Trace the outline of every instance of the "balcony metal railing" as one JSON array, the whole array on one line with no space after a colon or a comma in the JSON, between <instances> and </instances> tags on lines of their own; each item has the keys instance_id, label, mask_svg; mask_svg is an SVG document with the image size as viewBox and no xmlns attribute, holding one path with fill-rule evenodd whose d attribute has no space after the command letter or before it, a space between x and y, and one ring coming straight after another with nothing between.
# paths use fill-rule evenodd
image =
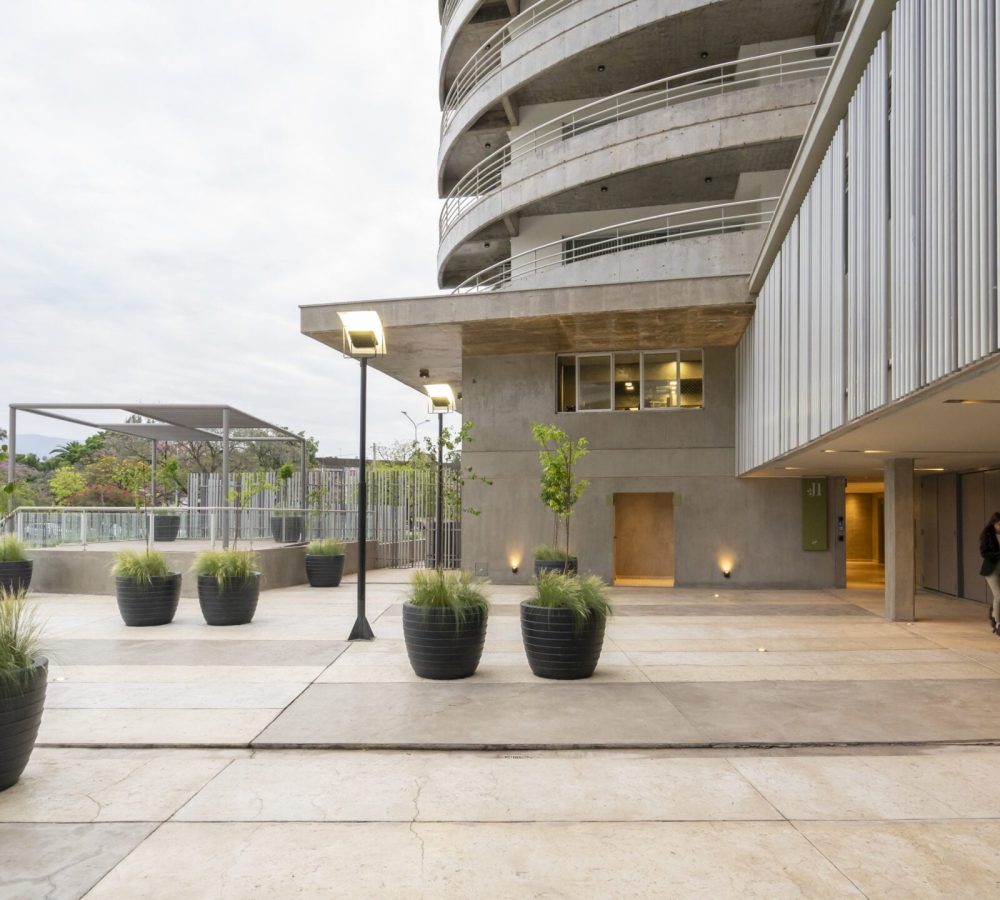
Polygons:
<instances>
[{"instance_id":1,"label":"balcony metal railing","mask_svg":"<svg viewBox=\"0 0 1000 900\"><path fill-rule=\"evenodd\" d=\"M473 208L503 188L503 170L528 155L608 124L681 103L765 84L771 84L824 75L829 71L837 43L827 43L784 50L700 68L651 82L581 106L569 113L558 116L519 136L484 159L459 180L444 202L439 221L439 235L442 240L460 218Z\"/></svg>"},{"instance_id":2,"label":"balcony metal railing","mask_svg":"<svg viewBox=\"0 0 1000 900\"><path fill-rule=\"evenodd\" d=\"M616 226L596 229L548 243L513 256L483 270L467 279L454 289L453 294L495 291L510 285L515 281L588 259L647 246L709 235L753 230L767 227L772 219L778 198L772 197L690 208L629 221Z\"/></svg>"},{"instance_id":3,"label":"balcony metal railing","mask_svg":"<svg viewBox=\"0 0 1000 900\"><path fill-rule=\"evenodd\" d=\"M441 132L443 136L461 105L488 76L502 67L502 48L513 40L580 0L542 0L508 21L489 38L470 58L458 73L446 96L442 115Z\"/></svg>"},{"instance_id":4,"label":"balcony metal railing","mask_svg":"<svg viewBox=\"0 0 1000 900\"><path fill-rule=\"evenodd\" d=\"M442 31L442 35L449 24L453 15L461 0L447 0L443 8L440 22Z\"/></svg>"}]
</instances>

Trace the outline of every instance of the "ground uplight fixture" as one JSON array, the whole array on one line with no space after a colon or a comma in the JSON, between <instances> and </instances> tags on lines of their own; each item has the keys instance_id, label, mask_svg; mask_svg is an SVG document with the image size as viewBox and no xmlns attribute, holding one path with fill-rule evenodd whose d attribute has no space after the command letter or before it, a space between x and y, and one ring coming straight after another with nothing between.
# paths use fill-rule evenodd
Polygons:
<instances>
[{"instance_id":1,"label":"ground uplight fixture","mask_svg":"<svg viewBox=\"0 0 1000 900\"><path fill-rule=\"evenodd\" d=\"M386 354L386 341L379 314L371 309L361 311L348 311L338 313L343 325L344 345L346 354L359 358L380 356Z\"/></svg>"}]
</instances>

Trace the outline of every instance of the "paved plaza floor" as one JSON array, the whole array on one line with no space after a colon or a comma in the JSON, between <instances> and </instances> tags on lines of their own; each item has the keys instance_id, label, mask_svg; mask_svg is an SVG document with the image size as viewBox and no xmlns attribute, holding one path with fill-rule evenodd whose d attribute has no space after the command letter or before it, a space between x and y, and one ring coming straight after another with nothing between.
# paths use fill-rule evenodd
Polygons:
<instances>
[{"instance_id":1,"label":"paved plaza floor","mask_svg":"<svg viewBox=\"0 0 1000 900\"><path fill-rule=\"evenodd\" d=\"M598 674L584 683L549 682L532 677L521 648L516 607L528 588L495 587L486 650L476 677L453 683L423 682L410 671L402 641L400 608L406 572L378 572L367 590L374 643L345 643L354 619L354 584L333 590L287 589L264 592L254 624L213 629L202 622L196 601L184 600L172 626L126 629L111 597L35 596L47 624L51 682L38 746L21 783L0 795L0 898L493 897L1000 897L1000 639L989 633L984 606L921 594L915 624L892 624L881 618L879 592L620 588Z\"/></svg>"}]
</instances>

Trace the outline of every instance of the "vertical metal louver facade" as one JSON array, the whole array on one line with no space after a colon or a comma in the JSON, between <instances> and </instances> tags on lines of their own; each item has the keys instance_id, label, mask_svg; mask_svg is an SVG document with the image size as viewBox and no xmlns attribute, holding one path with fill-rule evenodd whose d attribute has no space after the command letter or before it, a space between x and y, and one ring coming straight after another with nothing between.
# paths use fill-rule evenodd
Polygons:
<instances>
[{"instance_id":1,"label":"vertical metal louver facade","mask_svg":"<svg viewBox=\"0 0 1000 900\"><path fill-rule=\"evenodd\" d=\"M823 162L759 294L756 314L737 351L737 466L746 473L998 350L997 276L998 58L999 0L899 0L889 27L875 48Z\"/></svg>"}]
</instances>

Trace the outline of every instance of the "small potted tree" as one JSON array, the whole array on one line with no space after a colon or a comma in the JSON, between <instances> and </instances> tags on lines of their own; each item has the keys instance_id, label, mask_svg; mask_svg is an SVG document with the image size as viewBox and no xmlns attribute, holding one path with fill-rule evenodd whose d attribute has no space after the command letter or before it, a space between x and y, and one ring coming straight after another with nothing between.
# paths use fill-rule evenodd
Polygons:
<instances>
[{"instance_id":1,"label":"small potted tree","mask_svg":"<svg viewBox=\"0 0 1000 900\"><path fill-rule=\"evenodd\" d=\"M585 678L593 675L602 649L607 618L612 612L605 586L596 576L581 576L558 573L544 573L534 579L535 595L521 603L520 610L522 637L530 668L536 676L564 680Z\"/></svg>"},{"instance_id":2,"label":"small potted tree","mask_svg":"<svg viewBox=\"0 0 1000 900\"><path fill-rule=\"evenodd\" d=\"M554 513L554 534L557 540L559 523L563 522L565 538L564 549L554 551L554 546L537 548L535 558L535 576L547 571L559 570L566 574L577 569L576 558L570 555L570 521L575 505L589 485L588 481L579 479L573 470L576 464L588 451L588 443L585 437L573 442L565 432L554 426L538 423L532 423L532 434L535 441L540 446L539 457L541 468L541 499ZM543 556L538 556L538 550L542 550Z\"/></svg>"},{"instance_id":3,"label":"small potted tree","mask_svg":"<svg viewBox=\"0 0 1000 900\"><path fill-rule=\"evenodd\" d=\"M287 510L276 510L271 518L272 536L276 543L295 543L302 542L305 538L305 516L296 512ZM294 474L294 468L289 462L279 468L277 473L283 489L285 487Z\"/></svg>"},{"instance_id":4,"label":"small potted tree","mask_svg":"<svg viewBox=\"0 0 1000 900\"><path fill-rule=\"evenodd\" d=\"M40 654L39 640L40 628L31 609L27 605L24 591L10 591L0 588L0 792L17 783L33 750L42 716L47 684L48 660Z\"/></svg>"},{"instance_id":5,"label":"small potted tree","mask_svg":"<svg viewBox=\"0 0 1000 900\"><path fill-rule=\"evenodd\" d=\"M414 672L420 677L438 680L449 680L469 677L474 674L481 658L485 641L489 604L481 583L475 580L469 573L437 570L416 570L413 575L408 598L403 605L403 631L408 656Z\"/></svg>"},{"instance_id":6,"label":"small potted tree","mask_svg":"<svg viewBox=\"0 0 1000 900\"><path fill-rule=\"evenodd\" d=\"M175 541L179 533L182 518L176 513L156 513L154 517L154 541L159 542L171 542ZM164 487L174 492L174 500L176 506L177 497L184 485L179 460L175 457L170 457L163 462L159 468L160 479ZM152 502L156 504L156 498L152 498Z\"/></svg>"},{"instance_id":7,"label":"small potted tree","mask_svg":"<svg viewBox=\"0 0 1000 900\"><path fill-rule=\"evenodd\" d=\"M13 536L0 538L0 588L11 592L26 591L29 587L33 571L33 562L27 557L24 545Z\"/></svg>"},{"instance_id":8,"label":"small potted tree","mask_svg":"<svg viewBox=\"0 0 1000 900\"><path fill-rule=\"evenodd\" d=\"M306 571L308 580L311 587L336 587L340 585L343 573L345 557L345 548L343 543L337 540L327 539L313 541L308 545L305 558Z\"/></svg>"},{"instance_id":9,"label":"small potted tree","mask_svg":"<svg viewBox=\"0 0 1000 900\"><path fill-rule=\"evenodd\" d=\"M116 599L121 616L127 626L138 627L165 625L172 621L178 608L181 585L181 574L170 572L166 556L162 552L147 550L143 552L124 550L117 553L112 572L115 577Z\"/></svg>"},{"instance_id":10,"label":"small potted tree","mask_svg":"<svg viewBox=\"0 0 1000 900\"><path fill-rule=\"evenodd\" d=\"M197 555L195 562L199 601L206 623L210 625L226 626L247 624L252 621L258 604L261 574L257 568L256 555L251 551L232 550L206 551Z\"/></svg>"}]
</instances>

